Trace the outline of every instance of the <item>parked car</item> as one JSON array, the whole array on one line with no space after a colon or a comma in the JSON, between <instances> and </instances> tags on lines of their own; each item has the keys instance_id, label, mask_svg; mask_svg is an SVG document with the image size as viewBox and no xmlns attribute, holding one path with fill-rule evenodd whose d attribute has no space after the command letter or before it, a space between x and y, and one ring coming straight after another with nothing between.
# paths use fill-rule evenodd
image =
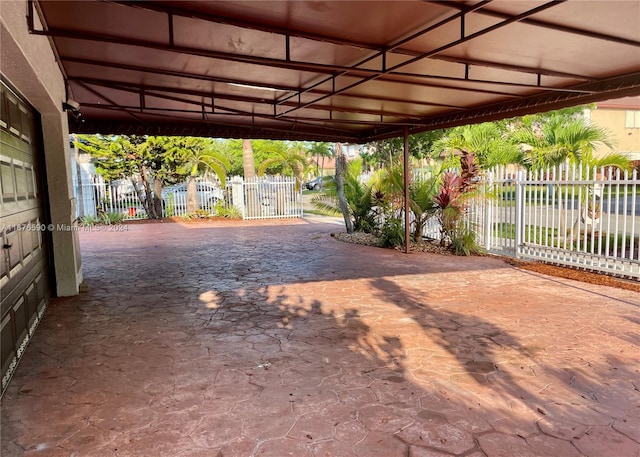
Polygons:
<instances>
[{"instance_id":1,"label":"parked car","mask_svg":"<svg viewBox=\"0 0 640 457\"><path fill-rule=\"evenodd\" d=\"M224 191L219 185L209 182L198 182L196 184L197 194L201 207L211 208L216 205L219 201L223 201L225 196ZM185 183L165 188L162 193L162 197L164 205L172 204L177 209L182 209L186 207L187 197L187 187L186 183Z\"/></svg>"},{"instance_id":2,"label":"parked car","mask_svg":"<svg viewBox=\"0 0 640 457\"><path fill-rule=\"evenodd\" d=\"M305 183L305 188L309 190L320 190L326 186L326 184L333 181L334 180L334 176L326 176L322 177L317 177L312 180Z\"/></svg>"}]
</instances>

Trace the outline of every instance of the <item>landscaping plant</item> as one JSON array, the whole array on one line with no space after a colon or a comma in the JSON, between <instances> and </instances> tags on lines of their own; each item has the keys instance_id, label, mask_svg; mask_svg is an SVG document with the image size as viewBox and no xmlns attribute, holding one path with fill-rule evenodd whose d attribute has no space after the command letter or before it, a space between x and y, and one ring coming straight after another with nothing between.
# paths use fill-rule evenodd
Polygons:
<instances>
[{"instance_id":1,"label":"landscaping plant","mask_svg":"<svg viewBox=\"0 0 640 457\"><path fill-rule=\"evenodd\" d=\"M443 174L440 185L440 190L434 201L439 209L439 219L441 227L441 244L449 243L455 253L459 255L468 255L482 251L476 241L476 235L474 230L465 223L464 216L468 199L477 196L476 189L479 176L479 169L476 164L474 155L463 150L463 154L460 159L461 169L459 174L450 170Z\"/></svg>"}]
</instances>

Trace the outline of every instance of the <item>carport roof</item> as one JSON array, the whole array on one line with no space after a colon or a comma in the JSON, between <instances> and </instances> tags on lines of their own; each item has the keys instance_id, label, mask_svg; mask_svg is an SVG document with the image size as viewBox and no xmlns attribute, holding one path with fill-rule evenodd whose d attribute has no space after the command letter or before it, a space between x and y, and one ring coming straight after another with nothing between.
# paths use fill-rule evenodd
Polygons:
<instances>
[{"instance_id":1,"label":"carport roof","mask_svg":"<svg viewBox=\"0 0 640 457\"><path fill-rule=\"evenodd\" d=\"M68 97L80 103L81 119L69 118L72 132L215 136L363 142L401 135L406 127L411 133L640 94L640 2L636 1L369 1L41 1L29 2L28 20L32 32L50 36L67 81Z\"/></svg>"}]
</instances>

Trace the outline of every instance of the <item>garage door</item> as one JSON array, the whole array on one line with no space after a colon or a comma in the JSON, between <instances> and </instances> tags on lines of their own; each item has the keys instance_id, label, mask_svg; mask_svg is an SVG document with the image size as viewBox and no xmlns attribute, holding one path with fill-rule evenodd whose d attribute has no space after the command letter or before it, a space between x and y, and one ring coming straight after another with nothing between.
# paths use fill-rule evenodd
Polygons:
<instances>
[{"instance_id":1,"label":"garage door","mask_svg":"<svg viewBox=\"0 0 640 457\"><path fill-rule=\"evenodd\" d=\"M47 305L50 295L50 278L48 273L47 222L41 183L43 178L40 144L40 128L37 113L2 81L1 86L0 127L0 222L2 249L0 261L1 345L2 382L3 393L15 368Z\"/></svg>"}]
</instances>

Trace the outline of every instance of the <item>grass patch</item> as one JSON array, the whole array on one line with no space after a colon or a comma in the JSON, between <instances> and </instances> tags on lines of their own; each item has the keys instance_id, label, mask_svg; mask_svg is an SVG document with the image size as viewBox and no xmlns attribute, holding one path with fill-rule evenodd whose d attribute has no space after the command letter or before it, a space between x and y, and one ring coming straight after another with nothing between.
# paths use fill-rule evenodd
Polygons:
<instances>
[{"instance_id":1,"label":"grass patch","mask_svg":"<svg viewBox=\"0 0 640 457\"><path fill-rule=\"evenodd\" d=\"M553 229L546 227L527 225L525 228L525 240L534 240L534 236L537 243L547 245L551 245L554 239L557 235L557 229ZM502 222L503 223L494 223L493 226L492 235L499 238L516 239L516 233L515 224Z\"/></svg>"},{"instance_id":2,"label":"grass patch","mask_svg":"<svg viewBox=\"0 0 640 457\"><path fill-rule=\"evenodd\" d=\"M304 212L306 214L310 214L324 216L329 216L333 217L337 215L334 213L317 209L305 209Z\"/></svg>"}]
</instances>

